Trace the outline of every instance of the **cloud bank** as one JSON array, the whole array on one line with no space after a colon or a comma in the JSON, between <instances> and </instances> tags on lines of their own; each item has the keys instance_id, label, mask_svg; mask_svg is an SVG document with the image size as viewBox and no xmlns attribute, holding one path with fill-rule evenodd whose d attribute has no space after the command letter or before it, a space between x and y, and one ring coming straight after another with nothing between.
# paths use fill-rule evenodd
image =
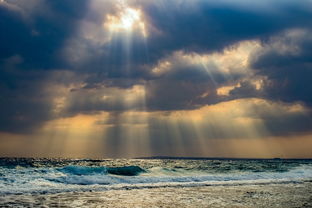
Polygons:
<instances>
[{"instance_id":1,"label":"cloud bank","mask_svg":"<svg viewBox=\"0 0 312 208\"><path fill-rule=\"evenodd\" d=\"M25 2L13 0L2 0L0 7L0 131L15 134L29 134L37 131L49 123L57 120L74 118L80 115L93 115L97 117L96 126L112 126L108 131L110 146L118 146L118 141L124 137L120 132L124 124L120 116L131 112L140 116L148 114L139 123L148 125L149 131L144 133L150 138L151 146L155 149L165 146L173 136L172 129L176 128L184 147L200 132L202 138L240 138L278 136L312 133L312 84L311 80L312 72L312 5L310 0L264 1L251 3L243 0L233 2L226 0L216 2L200 0L188 1L181 0L169 1L137 1L64 0L60 1L32 0ZM197 111L202 113L194 128L191 124L192 117ZM104 114L109 117L110 124L98 117ZM224 118L233 121L222 123ZM247 126L249 130L237 131ZM183 114L178 121L176 114ZM129 124L135 125L134 118ZM251 129L251 122L255 129Z\"/></svg>"}]
</instances>

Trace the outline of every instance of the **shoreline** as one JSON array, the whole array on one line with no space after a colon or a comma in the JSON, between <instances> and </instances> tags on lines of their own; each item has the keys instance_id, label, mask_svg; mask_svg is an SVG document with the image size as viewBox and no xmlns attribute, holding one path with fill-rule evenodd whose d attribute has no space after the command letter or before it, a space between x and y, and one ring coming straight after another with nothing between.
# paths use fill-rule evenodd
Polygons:
<instances>
[{"instance_id":1,"label":"shoreline","mask_svg":"<svg viewBox=\"0 0 312 208\"><path fill-rule=\"evenodd\" d=\"M312 180L295 183L280 183L225 185L212 186L160 187L134 189L80 192L68 192L52 194L20 194L4 195L0 196L0 207L114 207L118 208L145 207L232 207L240 208L253 207L278 207L282 208L295 207L312 207Z\"/></svg>"}]
</instances>

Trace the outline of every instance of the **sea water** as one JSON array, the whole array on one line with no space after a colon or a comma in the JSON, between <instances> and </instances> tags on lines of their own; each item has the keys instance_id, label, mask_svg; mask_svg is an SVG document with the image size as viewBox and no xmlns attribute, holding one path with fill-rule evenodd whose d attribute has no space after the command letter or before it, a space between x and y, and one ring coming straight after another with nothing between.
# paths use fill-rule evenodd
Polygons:
<instances>
[{"instance_id":1,"label":"sea water","mask_svg":"<svg viewBox=\"0 0 312 208\"><path fill-rule=\"evenodd\" d=\"M0 195L17 194L39 194L73 192L102 191L109 190L121 190L164 187L181 187L210 186L244 184L279 183L294 183L306 180L312 180L312 160L298 160L274 159L270 160L254 159L186 159L117 159L95 160L81 159L77 160L69 159L36 159L14 158L0 158Z\"/></svg>"}]
</instances>

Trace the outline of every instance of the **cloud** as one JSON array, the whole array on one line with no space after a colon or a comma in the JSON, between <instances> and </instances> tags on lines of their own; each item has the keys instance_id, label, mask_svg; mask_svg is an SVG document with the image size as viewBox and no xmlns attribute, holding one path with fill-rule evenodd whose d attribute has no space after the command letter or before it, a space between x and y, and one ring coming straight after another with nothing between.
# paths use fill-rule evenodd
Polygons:
<instances>
[{"instance_id":1,"label":"cloud","mask_svg":"<svg viewBox=\"0 0 312 208\"><path fill-rule=\"evenodd\" d=\"M75 109L74 112L78 113L80 108L83 112L106 111L144 110L148 111L169 110L194 109L206 105L241 97L241 95L235 95L225 97L217 95L217 90L225 85L242 82L247 83L246 79L252 77L247 61L250 52L261 46L255 41L247 41L238 44L227 49L220 53L207 54L187 53L179 51L161 60L156 64L148 67L143 77L111 78L102 79L92 74L88 74L88 79L82 86L68 95L68 100L71 99L68 110ZM127 97L132 96L132 89L140 87L144 92L144 95L139 96L141 101L132 103L131 105L127 104ZM142 101L144 101L144 108L142 108ZM250 94L245 97L253 96Z\"/></svg>"},{"instance_id":2,"label":"cloud","mask_svg":"<svg viewBox=\"0 0 312 208\"><path fill-rule=\"evenodd\" d=\"M65 103L63 112L63 116L69 115L73 115L81 113L87 113L85 114L93 113L97 113L103 111L109 111L107 112L134 110L144 110L145 98L145 88L140 85L136 85L131 88L123 89L112 87L99 86L97 89L91 88L84 88L76 90L72 90L65 95L66 97L64 101Z\"/></svg>"},{"instance_id":3,"label":"cloud","mask_svg":"<svg viewBox=\"0 0 312 208\"><path fill-rule=\"evenodd\" d=\"M63 46L65 40L73 34L76 30L76 24L80 18L82 18L87 6L85 1L77 1L74 3L68 0L60 1L31 0L30 2L24 3L20 1L5 1L0 6L0 16L1 20L0 29L1 30L0 39L1 44L0 49L0 59L7 58L16 55L22 56L24 60L22 68L35 70L59 68L64 67L64 64L58 54ZM9 8L17 8L14 10Z\"/></svg>"},{"instance_id":4,"label":"cloud","mask_svg":"<svg viewBox=\"0 0 312 208\"><path fill-rule=\"evenodd\" d=\"M21 1L9 0L0 2L0 55L0 82L1 102L0 111L1 131L14 132L29 132L39 128L47 121L82 114L97 114L102 112L119 113L130 111L147 112L193 110L206 106L243 98L256 98L292 103L299 102L309 107L312 105L311 95L312 87L310 83L311 71L311 20L312 9L310 1L264 1L253 3L241 0L236 2L225 0L216 2L199 0L191 1L129 1L120 5L113 1L88 0L64 0L60 1L32 0L27 3ZM130 9L141 14L134 19L126 13ZM307 121L303 117L292 116L293 120ZM272 125L272 132L276 132L283 128ZM117 29L111 25L118 24Z\"/></svg>"},{"instance_id":5,"label":"cloud","mask_svg":"<svg viewBox=\"0 0 312 208\"><path fill-rule=\"evenodd\" d=\"M16 55L2 61L0 61L0 131L20 133L31 133L38 130L43 126L45 122L60 117L57 114L58 108L60 108L60 104L58 99L63 93L61 88L68 88L73 84L71 83L79 82L79 78L69 71L63 70L51 70L47 71L41 70L27 70L19 68L23 65L24 60L22 56Z\"/></svg>"},{"instance_id":6,"label":"cloud","mask_svg":"<svg viewBox=\"0 0 312 208\"><path fill-rule=\"evenodd\" d=\"M155 65L159 60L171 55L177 51L183 51L187 53L203 53L222 52L225 48L245 40L264 40L286 29L299 27L306 28L312 27L309 20L312 11L308 1L297 2L293 1L276 2L268 1L251 5L242 0L234 4L230 1L215 2L198 0L189 2L176 0L172 2L164 1L151 2L141 1L127 1L127 7L140 9L148 35L145 39L136 29L126 32L113 32L105 27L107 15L117 15L121 7L109 1L92 1L89 12L81 23L79 31L71 37L65 49L65 55L73 67L88 73L94 71L103 79L121 77L146 77L146 71L142 70L142 66Z\"/></svg>"},{"instance_id":7,"label":"cloud","mask_svg":"<svg viewBox=\"0 0 312 208\"><path fill-rule=\"evenodd\" d=\"M257 39L265 39L282 30L294 27L310 27L312 23L308 20L311 15L311 8L308 1L303 1L299 2L293 1L275 2L269 1L265 1L261 7L258 3L251 5L242 0L234 3L230 1L221 1L217 3L213 1L207 1L197 0L192 2L182 1L175 1L171 2L165 1L159 1L152 3L145 3L143 9L149 18L151 24L160 31L160 35L150 36L149 48L154 56L158 54L165 54L171 51L182 50L196 52L206 52L219 51L233 44L244 40Z\"/></svg>"},{"instance_id":8,"label":"cloud","mask_svg":"<svg viewBox=\"0 0 312 208\"><path fill-rule=\"evenodd\" d=\"M311 107L312 103L312 85L310 78L312 75L312 44L311 31L298 29L299 30L290 30L278 36L273 37L264 44L263 48L252 56L251 66L254 68L257 74L268 77L265 84L266 98L273 100L278 100L286 102L301 102Z\"/></svg>"},{"instance_id":9,"label":"cloud","mask_svg":"<svg viewBox=\"0 0 312 208\"><path fill-rule=\"evenodd\" d=\"M26 132L31 131L38 127L50 116L49 110L51 107L50 99L46 96L41 95L45 93L41 90L45 84L42 80L45 74L37 71L30 71L25 75L23 71L16 69L17 65L21 64L24 60L19 56L14 56L0 63L1 70L0 83L0 131L15 132Z\"/></svg>"}]
</instances>

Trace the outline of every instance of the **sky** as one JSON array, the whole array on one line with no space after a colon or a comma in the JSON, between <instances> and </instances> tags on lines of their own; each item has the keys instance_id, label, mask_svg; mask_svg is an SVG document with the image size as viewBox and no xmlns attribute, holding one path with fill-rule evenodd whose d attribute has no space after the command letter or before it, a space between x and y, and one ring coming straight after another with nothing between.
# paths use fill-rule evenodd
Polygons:
<instances>
[{"instance_id":1,"label":"sky","mask_svg":"<svg viewBox=\"0 0 312 208\"><path fill-rule=\"evenodd\" d=\"M214 157L285 158L312 158L312 0L263 0L259 1L233 0L87 0L0 0L0 156L25 157L121 158L156 156Z\"/></svg>"}]
</instances>

